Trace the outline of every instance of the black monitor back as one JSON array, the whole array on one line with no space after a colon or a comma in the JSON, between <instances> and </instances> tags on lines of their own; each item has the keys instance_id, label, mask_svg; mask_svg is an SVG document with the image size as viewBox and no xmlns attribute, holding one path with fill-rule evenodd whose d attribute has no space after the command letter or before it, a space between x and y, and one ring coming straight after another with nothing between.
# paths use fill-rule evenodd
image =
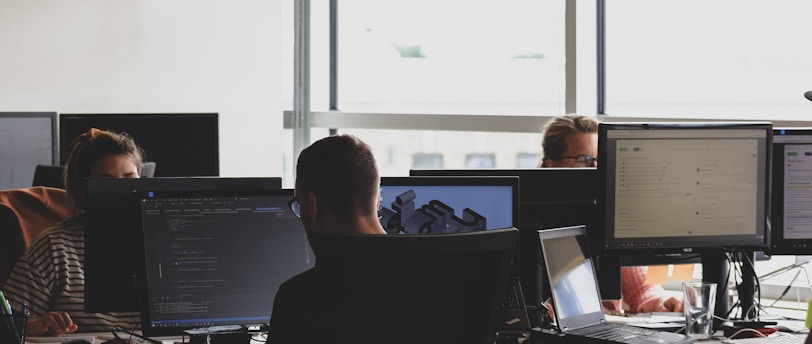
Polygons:
<instances>
[{"instance_id":1,"label":"black monitor back","mask_svg":"<svg viewBox=\"0 0 812 344\"><path fill-rule=\"evenodd\" d=\"M127 132L146 153L146 160L157 162L159 166L155 176L160 177L219 176L219 126L217 113L158 113L136 114L106 113L108 114L59 114L59 123L60 163L66 164L70 149L70 145L77 136L92 128Z\"/></svg>"},{"instance_id":2,"label":"black monitor back","mask_svg":"<svg viewBox=\"0 0 812 344\"><path fill-rule=\"evenodd\" d=\"M409 175L416 176L519 176L519 228L521 235L519 254L520 278L528 304L536 305L542 302L550 295L548 289L544 290L544 276L541 269L542 258L538 241L537 231L541 229L564 227L585 224L591 237L596 237L601 233L596 227L595 221L597 214L596 199L599 189L597 172L596 168L533 168L529 169L457 169L411 170ZM614 262L608 280L615 280L615 284L607 282L602 284L602 291L605 297L618 298L620 293L619 278L611 276L619 276L619 263ZM598 252L600 240L595 238L592 252ZM599 274L610 269L601 269L599 260Z\"/></svg>"},{"instance_id":3,"label":"black monitor back","mask_svg":"<svg viewBox=\"0 0 812 344\"><path fill-rule=\"evenodd\" d=\"M96 179L88 179L88 188L86 214L87 222L85 237L85 311L90 312L135 312L140 310L138 284L142 282L145 275L144 240L140 222L140 209L135 192L141 190L161 191L190 190L281 190L281 177L255 178L201 178Z\"/></svg>"},{"instance_id":4,"label":"black monitor back","mask_svg":"<svg viewBox=\"0 0 812 344\"><path fill-rule=\"evenodd\" d=\"M492 317L495 309L502 301L508 281L510 265L519 235L515 228L448 234L329 236L320 238L317 245L316 284L311 300L310 319L305 335L309 342L337 342L374 343L382 341L389 343L493 343L495 339Z\"/></svg>"}]
</instances>

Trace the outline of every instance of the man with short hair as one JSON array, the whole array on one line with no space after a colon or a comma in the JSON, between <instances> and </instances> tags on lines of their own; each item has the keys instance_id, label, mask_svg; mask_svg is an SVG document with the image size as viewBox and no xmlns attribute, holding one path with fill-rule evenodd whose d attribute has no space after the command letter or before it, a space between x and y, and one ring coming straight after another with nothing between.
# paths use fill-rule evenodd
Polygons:
<instances>
[{"instance_id":1,"label":"man with short hair","mask_svg":"<svg viewBox=\"0 0 812 344\"><path fill-rule=\"evenodd\" d=\"M368 145L356 137L349 135L341 135L324 138L313 143L301 152L298 158L295 195L290 205L302 222L314 253L318 256L317 238L324 234L386 234L378 219L377 210L379 205L380 179L375 159ZM316 282L314 269L310 269L290 279L281 285L275 297L268 338L268 343L290 343L305 342L308 314L310 307L310 293Z\"/></svg>"}]
</instances>

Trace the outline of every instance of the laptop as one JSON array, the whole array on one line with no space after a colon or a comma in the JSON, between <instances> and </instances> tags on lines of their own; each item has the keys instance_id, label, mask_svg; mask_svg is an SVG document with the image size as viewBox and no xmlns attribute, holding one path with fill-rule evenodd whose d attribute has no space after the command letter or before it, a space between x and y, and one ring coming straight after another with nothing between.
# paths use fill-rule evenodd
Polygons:
<instances>
[{"instance_id":1,"label":"laptop","mask_svg":"<svg viewBox=\"0 0 812 344\"><path fill-rule=\"evenodd\" d=\"M681 334L607 323L603 312L601 299L593 262L588 245L586 226L576 226L548 229L538 231L542 251L545 263L545 269L550 285L557 328L566 337L576 337L579 342L610 343L691 343L697 340Z\"/></svg>"},{"instance_id":2,"label":"laptop","mask_svg":"<svg viewBox=\"0 0 812 344\"><path fill-rule=\"evenodd\" d=\"M526 309L526 305L524 296L518 276L517 272L511 271L510 279L501 305L496 309L494 319L495 323L494 326L498 333L503 334L525 332L529 331L531 327L529 318ZM514 269L516 263L514 262Z\"/></svg>"}]
</instances>

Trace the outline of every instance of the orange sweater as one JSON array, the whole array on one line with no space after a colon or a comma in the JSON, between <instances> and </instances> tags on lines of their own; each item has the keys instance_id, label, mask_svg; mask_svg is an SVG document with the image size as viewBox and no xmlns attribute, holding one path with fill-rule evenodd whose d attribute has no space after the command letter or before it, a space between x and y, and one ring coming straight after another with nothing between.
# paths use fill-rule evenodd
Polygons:
<instances>
[{"instance_id":1,"label":"orange sweater","mask_svg":"<svg viewBox=\"0 0 812 344\"><path fill-rule=\"evenodd\" d=\"M30 246L34 239L45 229L71 216L71 212L66 192L62 189L47 187L29 187L31 188L2 190L0 193L0 207L6 207L15 214L21 230L25 247Z\"/></svg>"}]
</instances>

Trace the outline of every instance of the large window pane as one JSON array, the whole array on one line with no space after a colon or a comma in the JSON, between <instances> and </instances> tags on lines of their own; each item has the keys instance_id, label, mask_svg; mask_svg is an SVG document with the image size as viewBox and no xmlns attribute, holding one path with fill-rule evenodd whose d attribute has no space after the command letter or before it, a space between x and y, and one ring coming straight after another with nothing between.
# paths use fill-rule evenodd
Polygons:
<instances>
[{"instance_id":1,"label":"large window pane","mask_svg":"<svg viewBox=\"0 0 812 344\"><path fill-rule=\"evenodd\" d=\"M618 115L654 116L685 116L702 115L720 118L802 119L812 114L812 103L803 97L804 92L812 89L812 48L807 37L812 30L812 2L805 0L769 1L761 0L676 1L651 0L606 0L606 47L607 113Z\"/></svg>"},{"instance_id":2,"label":"large window pane","mask_svg":"<svg viewBox=\"0 0 812 344\"><path fill-rule=\"evenodd\" d=\"M541 133L529 134L482 132L449 132L439 131L345 129L338 132L342 134L354 134L372 147L382 176L407 176L410 169L442 169L483 168L482 162L493 168L510 169L520 167L527 167L528 160L533 160L532 156L536 156L535 163L537 163L541 153ZM320 139L314 136L313 141Z\"/></svg>"},{"instance_id":3,"label":"large window pane","mask_svg":"<svg viewBox=\"0 0 812 344\"><path fill-rule=\"evenodd\" d=\"M418 0L400 1L354 0L339 2L338 55L339 66L338 85L339 110L358 112L456 113L476 114L560 114L564 108L564 1L504 0Z\"/></svg>"}]
</instances>

